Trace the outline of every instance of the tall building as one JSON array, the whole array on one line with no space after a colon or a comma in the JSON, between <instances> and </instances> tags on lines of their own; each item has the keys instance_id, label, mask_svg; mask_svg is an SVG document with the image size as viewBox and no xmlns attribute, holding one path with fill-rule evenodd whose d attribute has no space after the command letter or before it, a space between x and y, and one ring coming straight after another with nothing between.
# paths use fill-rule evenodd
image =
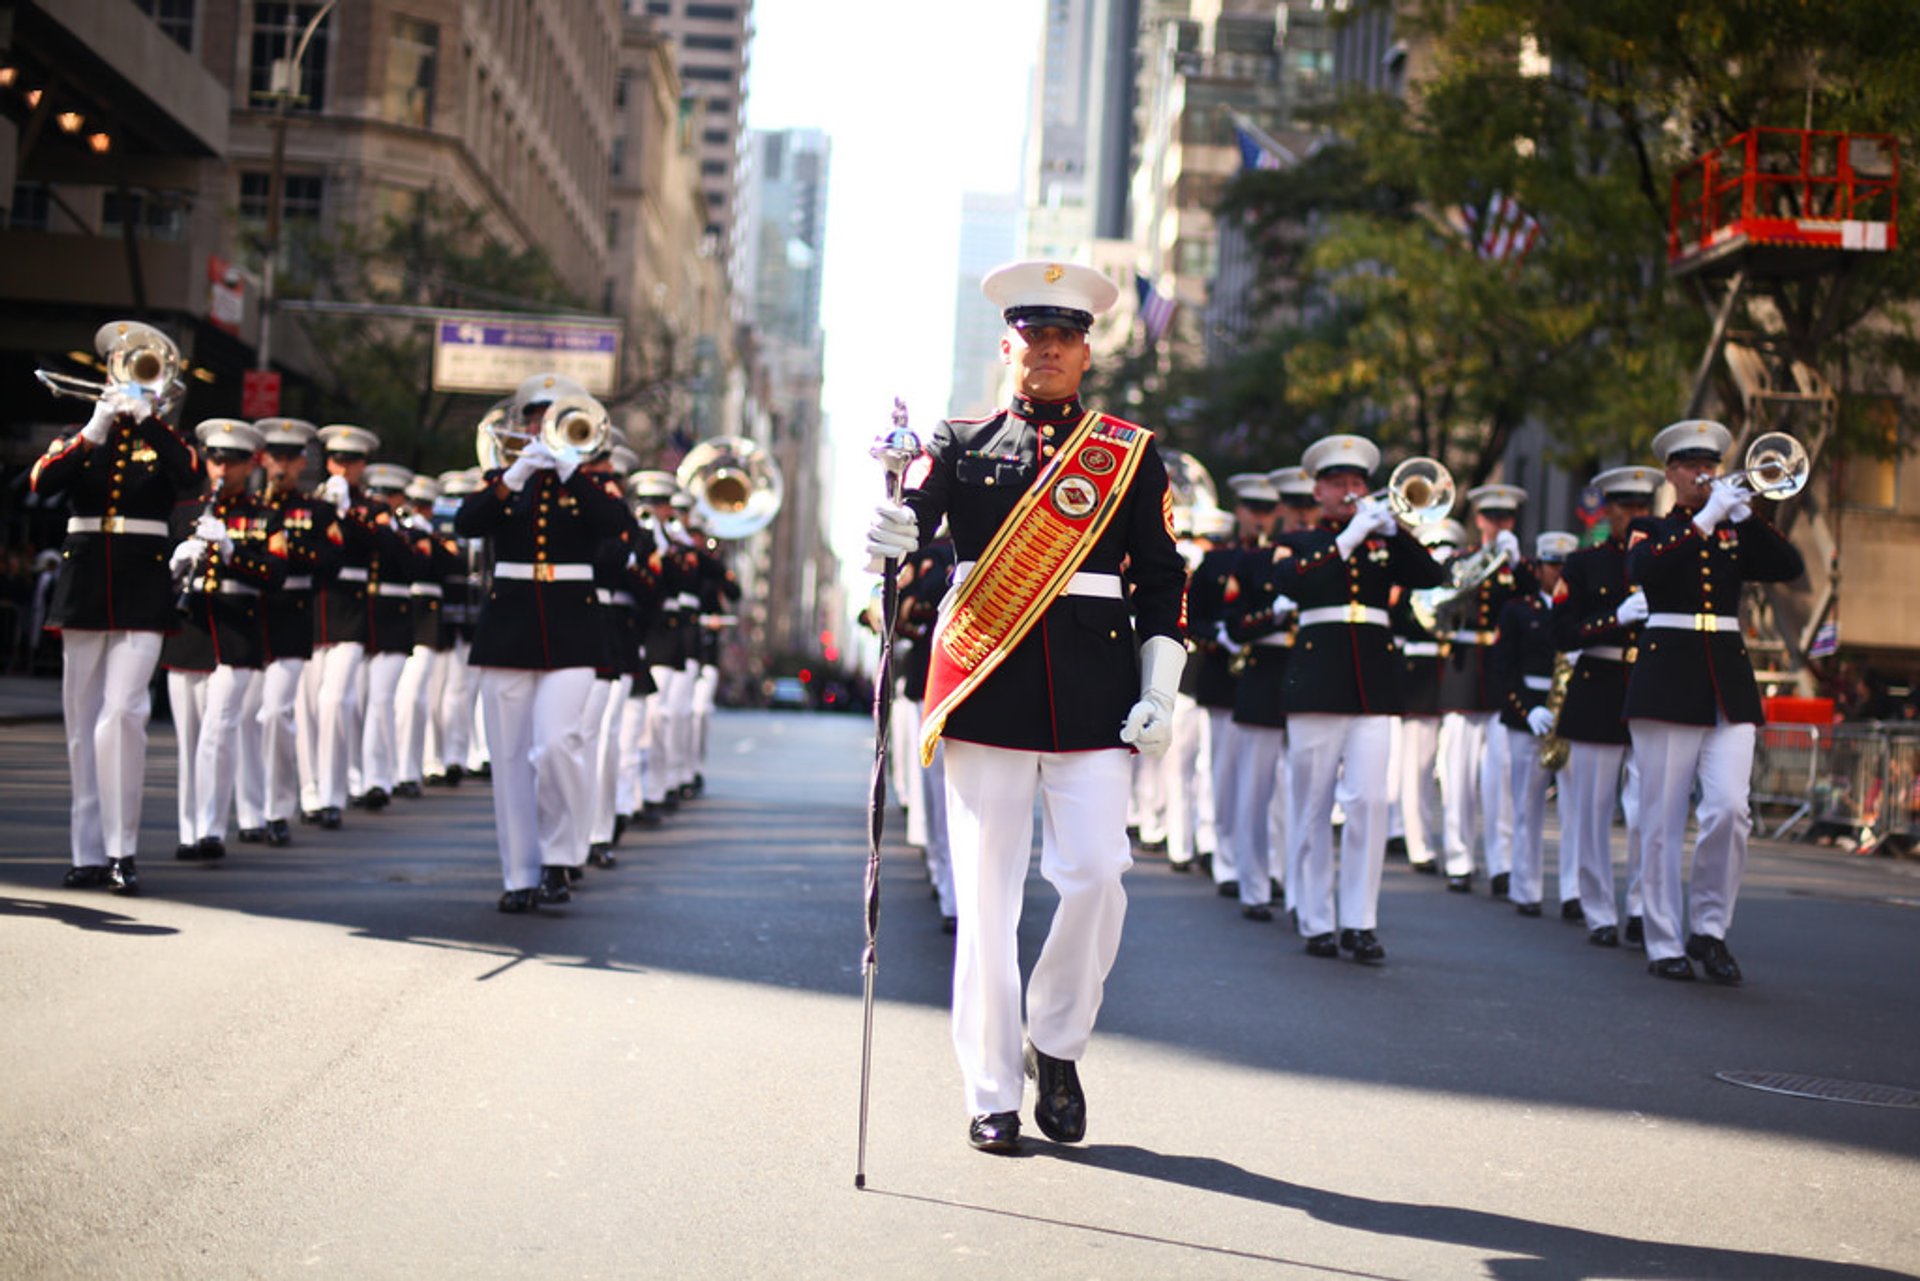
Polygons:
<instances>
[{"instance_id":1,"label":"tall building","mask_svg":"<svg viewBox=\"0 0 1920 1281\"><path fill-rule=\"evenodd\" d=\"M948 417L972 417L992 412L1000 405L1004 366L998 355L998 342L1004 327L1001 316L980 291L980 281L989 270L1019 256L1019 232L1022 210L1021 196L1011 193L965 193L962 198L953 331L953 359L947 410Z\"/></svg>"}]
</instances>

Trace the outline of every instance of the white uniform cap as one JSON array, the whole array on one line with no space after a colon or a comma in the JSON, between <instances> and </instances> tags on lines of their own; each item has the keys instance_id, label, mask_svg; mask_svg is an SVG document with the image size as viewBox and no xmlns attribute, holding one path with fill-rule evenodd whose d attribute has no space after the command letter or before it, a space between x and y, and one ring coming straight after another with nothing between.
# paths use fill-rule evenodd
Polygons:
<instances>
[{"instance_id":1,"label":"white uniform cap","mask_svg":"<svg viewBox=\"0 0 1920 1281\"><path fill-rule=\"evenodd\" d=\"M438 480L432 477L416 474L405 488L405 496L414 503L430 504L441 496L442 488Z\"/></svg>"},{"instance_id":2,"label":"white uniform cap","mask_svg":"<svg viewBox=\"0 0 1920 1281\"><path fill-rule=\"evenodd\" d=\"M1041 325L1055 325L1084 332L1091 328L1093 318L1111 309L1118 297L1118 287L1103 273L1083 265L1043 261L1024 261L999 266L986 274L981 285L982 292L1001 312L1008 325L1018 328Z\"/></svg>"},{"instance_id":3,"label":"white uniform cap","mask_svg":"<svg viewBox=\"0 0 1920 1281\"><path fill-rule=\"evenodd\" d=\"M404 492L412 482L415 474L409 469L397 464L381 462L369 465L362 479L363 486L369 491Z\"/></svg>"},{"instance_id":4,"label":"white uniform cap","mask_svg":"<svg viewBox=\"0 0 1920 1281\"><path fill-rule=\"evenodd\" d=\"M669 501L679 488L674 473L658 470L643 470L634 473L628 480L629 493L636 499L647 502Z\"/></svg>"},{"instance_id":5,"label":"white uniform cap","mask_svg":"<svg viewBox=\"0 0 1920 1281\"><path fill-rule=\"evenodd\" d=\"M243 420L228 418L214 418L202 421L195 429L196 436L204 448L217 449L244 450L250 453L257 452L262 446L261 436L250 423Z\"/></svg>"},{"instance_id":6,"label":"white uniform cap","mask_svg":"<svg viewBox=\"0 0 1920 1281\"><path fill-rule=\"evenodd\" d=\"M484 476L478 468L447 471L438 476L442 497L460 497L476 492L484 485Z\"/></svg>"},{"instance_id":7,"label":"white uniform cap","mask_svg":"<svg viewBox=\"0 0 1920 1281\"><path fill-rule=\"evenodd\" d=\"M679 512L687 512L692 510L694 503L692 496L685 491L677 489L672 495L669 501L674 509Z\"/></svg>"},{"instance_id":8,"label":"white uniform cap","mask_svg":"<svg viewBox=\"0 0 1920 1281\"><path fill-rule=\"evenodd\" d=\"M1475 487L1466 493L1476 511L1488 513L1502 511L1516 511L1526 500L1527 496L1523 487L1507 484L1488 484Z\"/></svg>"},{"instance_id":9,"label":"white uniform cap","mask_svg":"<svg viewBox=\"0 0 1920 1281\"><path fill-rule=\"evenodd\" d=\"M1313 501L1314 477L1302 466L1277 468L1267 474L1282 501L1292 498Z\"/></svg>"},{"instance_id":10,"label":"white uniform cap","mask_svg":"<svg viewBox=\"0 0 1920 1281\"><path fill-rule=\"evenodd\" d=\"M1231 513L1218 508L1209 506L1195 509L1192 513L1193 535L1213 539L1232 537L1236 528L1236 523Z\"/></svg>"},{"instance_id":11,"label":"white uniform cap","mask_svg":"<svg viewBox=\"0 0 1920 1281\"><path fill-rule=\"evenodd\" d=\"M1690 419L1671 424L1656 435L1652 445L1653 453L1664 463L1673 461L1676 456L1697 456L1717 461L1723 458L1732 445L1732 434L1728 428L1714 420Z\"/></svg>"},{"instance_id":12,"label":"white uniform cap","mask_svg":"<svg viewBox=\"0 0 1920 1281\"><path fill-rule=\"evenodd\" d=\"M1619 497L1650 499L1664 478L1661 470L1643 466L1623 466L1600 472L1590 482L1607 501Z\"/></svg>"},{"instance_id":13,"label":"white uniform cap","mask_svg":"<svg viewBox=\"0 0 1920 1281\"><path fill-rule=\"evenodd\" d=\"M610 461L613 472L623 478L631 474L636 468L639 460L637 454L624 444L615 444L610 451Z\"/></svg>"},{"instance_id":14,"label":"white uniform cap","mask_svg":"<svg viewBox=\"0 0 1920 1281\"><path fill-rule=\"evenodd\" d=\"M284 417L270 417L257 420L252 425L260 435L264 445L278 445L305 446L317 436L317 429L313 424L304 420Z\"/></svg>"},{"instance_id":15,"label":"white uniform cap","mask_svg":"<svg viewBox=\"0 0 1920 1281\"><path fill-rule=\"evenodd\" d=\"M345 424L331 424L320 429L318 434L327 453L355 453L369 456L380 448L380 441L378 435L363 427Z\"/></svg>"},{"instance_id":16,"label":"white uniform cap","mask_svg":"<svg viewBox=\"0 0 1920 1281\"><path fill-rule=\"evenodd\" d=\"M1302 457L1302 467L1316 478L1333 469L1344 468L1357 470L1369 476L1379 467L1380 456L1378 448L1374 443L1362 437L1349 434L1339 434L1321 438L1308 447Z\"/></svg>"},{"instance_id":17,"label":"white uniform cap","mask_svg":"<svg viewBox=\"0 0 1920 1281\"><path fill-rule=\"evenodd\" d=\"M1578 548L1578 538L1572 533L1561 531L1545 531L1537 535L1535 547L1537 561L1548 563L1563 563L1569 555Z\"/></svg>"},{"instance_id":18,"label":"white uniform cap","mask_svg":"<svg viewBox=\"0 0 1920 1281\"><path fill-rule=\"evenodd\" d=\"M1457 549L1465 546L1466 534L1462 524L1452 519L1443 519L1418 526L1413 531L1416 538L1424 547L1451 546Z\"/></svg>"},{"instance_id":19,"label":"white uniform cap","mask_svg":"<svg viewBox=\"0 0 1920 1281\"><path fill-rule=\"evenodd\" d=\"M576 379L557 373L544 373L531 376L521 383L512 399L510 415L517 424L529 406L550 402L569 396L585 397L591 395Z\"/></svg>"},{"instance_id":20,"label":"white uniform cap","mask_svg":"<svg viewBox=\"0 0 1920 1281\"><path fill-rule=\"evenodd\" d=\"M1265 473L1238 473L1227 478L1225 486L1236 502L1278 504L1279 494Z\"/></svg>"}]
</instances>

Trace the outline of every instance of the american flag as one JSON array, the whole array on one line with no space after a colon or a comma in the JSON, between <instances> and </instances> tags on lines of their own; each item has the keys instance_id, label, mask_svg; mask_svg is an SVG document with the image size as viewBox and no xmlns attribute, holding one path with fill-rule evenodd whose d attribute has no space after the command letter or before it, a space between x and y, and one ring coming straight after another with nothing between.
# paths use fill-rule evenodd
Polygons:
<instances>
[{"instance_id":1,"label":"american flag","mask_svg":"<svg viewBox=\"0 0 1920 1281\"><path fill-rule=\"evenodd\" d=\"M1136 272L1136 289L1139 301L1139 314L1144 324L1149 343L1157 343L1170 326L1178 305L1177 299L1161 295L1146 277Z\"/></svg>"},{"instance_id":2,"label":"american flag","mask_svg":"<svg viewBox=\"0 0 1920 1281\"><path fill-rule=\"evenodd\" d=\"M1282 157L1245 125L1235 124L1234 131L1242 156L1242 171L1263 170L1277 170L1283 167Z\"/></svg>"},{"instance_id":3,"label":"american flag","mask_svg":"<svg viewBox=\"0 0 1920 1281\"><path fill-rule=\"evenodd\" d=\"M1476 256L1484 260L1519 262L1539 240L1540 226L1536 219L1525 211L1512 196L1496 191L1481 210L1468 205L1461 208L1466 237L1473 246Z\"/></svg>"}]
</instances>

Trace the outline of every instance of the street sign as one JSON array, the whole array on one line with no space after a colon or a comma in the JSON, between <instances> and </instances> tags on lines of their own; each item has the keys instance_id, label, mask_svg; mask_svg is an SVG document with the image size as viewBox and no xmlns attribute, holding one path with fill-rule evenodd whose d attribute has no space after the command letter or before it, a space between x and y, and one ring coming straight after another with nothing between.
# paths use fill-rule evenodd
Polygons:
<instances>
[{"instance_id":1,"label":"street sign","mask_svg":"<svg viewBox=\"0 0 1920 1281\"><path fill-rule=\"evenodd\" d=\"M621 332L617 323L578 322L506 317L482 319L448 317L435 322L433 389L450 392L509 393L529 376L551 372L570 376L595 395L608 395L615 389Z\"/></svg>"},{"instance_id":2,"label":"street sign","mask_svg":"<svg viewBox=\"0 0 1920 1281\"><path fill-rule=\"evenodd\" d=\"M277 371L265 370L247 370L243 374L241 405L241 415L249 420L277 416L280 411L281 374Z\"/></svg>"}]
</instances>

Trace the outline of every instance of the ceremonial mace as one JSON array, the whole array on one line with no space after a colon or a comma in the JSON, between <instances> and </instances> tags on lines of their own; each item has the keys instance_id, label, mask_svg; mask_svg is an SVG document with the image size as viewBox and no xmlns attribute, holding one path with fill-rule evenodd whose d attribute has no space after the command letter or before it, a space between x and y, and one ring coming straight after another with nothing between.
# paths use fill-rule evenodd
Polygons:
<instances>
[{"instance_id":1,"label":"ceremonial mace","mask_svg":"<svg viewBox=\"0 0 1920 1281\"><path fill-rule=\"evenodd\" d=\"M884 817L892 687L892 650L898 592L899 558L887 557L881 563L881 590L880 649L874 692L875 748L868 807L869 850L865 881L864 1015L859 1104L859 1134L855 1189L864 1188L879 900L881 841ZM891 430L876 440L869 451L885 468L886 499L892 504L900 501L905 470L922 453L919 439L909 430L905 402L895 398Z\"/></svg>"}]
</instances>

